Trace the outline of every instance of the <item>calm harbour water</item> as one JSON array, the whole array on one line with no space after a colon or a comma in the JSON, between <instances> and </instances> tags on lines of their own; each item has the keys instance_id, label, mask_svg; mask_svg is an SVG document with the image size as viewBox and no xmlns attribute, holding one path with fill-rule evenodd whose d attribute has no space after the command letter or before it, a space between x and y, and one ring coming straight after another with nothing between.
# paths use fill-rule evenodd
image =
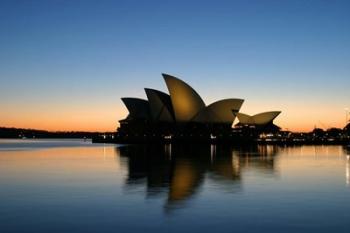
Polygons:
<instances>
[{"instance_id":1,"label":"calm harbour water","mask_svg":"<svg viewBox=\"0 0 350 233\"><path fill-rule=\"evenodd\" d=\"M306 146L284 147L273 146L229 147L204 145L200 146L126 146L95 144L78 140L0 140L0 233L15 232L56 233L84 232L255 232L350 232L350 153L348 148L340 146Z\"/></svg>"}]
</instances>

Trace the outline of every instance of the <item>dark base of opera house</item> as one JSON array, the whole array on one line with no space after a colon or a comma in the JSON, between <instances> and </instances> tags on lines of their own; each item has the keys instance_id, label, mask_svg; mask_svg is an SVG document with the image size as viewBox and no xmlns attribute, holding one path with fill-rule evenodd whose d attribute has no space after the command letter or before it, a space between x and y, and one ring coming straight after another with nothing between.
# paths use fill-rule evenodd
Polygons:
<instances>
[{"instance_id":1,"label":"dark base of opera house","mask_svg":"<svg viewBox=\"0 0 350 233\"><path fill-rule=\"evenodd\" d=\"M216 137L216 138L185 136L180 136L178 137L174 136L170 138L154 137L148 137L144 138L140 137L121 137L117 135L101 135L92 138L92 143L102 143L125 144L214 144L237 145L251 145L255 144L278 145L349 145L350 143L349 139L323 140L318 139L314 140L305 138L306 139L296 139L280 137L263 139L259 138L248 138L237 135Z\"/></svg>"},{"instance_id":2,"label":"dark base of opera house","mask_svg":"<svg viewBox=\"0 0 350 233\"><path fill-rule=\"evenodd\" d=\"M306 133L293 133L289 131L283 131L277 126L272 123L262 127L237 125L233 128L225 124L208 125L202 124L195 124L180 126L169 125L165 124L161 125L148 125L148 128L143 125L130 125L118 128L117 132L112 134L102 134L93 138L93 142L98 143L134 144L166 144L170 143L174 144L178 143L185 144L203 143L236 145L249 144L273 144L277 145L326 144L348 145L350 141L348 134L340 134L337 132L333 134L326 133L321 135L314 132Z\"/></svg>"}]
</instances>

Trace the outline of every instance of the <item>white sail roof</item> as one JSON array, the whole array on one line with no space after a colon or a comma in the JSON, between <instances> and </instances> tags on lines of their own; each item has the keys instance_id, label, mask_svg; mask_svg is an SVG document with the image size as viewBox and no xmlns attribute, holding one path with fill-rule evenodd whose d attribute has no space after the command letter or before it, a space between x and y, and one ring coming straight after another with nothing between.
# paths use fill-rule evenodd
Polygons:
<instances>
[{"instance_id":1,"label":"white sail roof","mask_svg":"<svg viewBox=\"0 0 350 233\"><path fill-rule=\"evenodd\" d=\"M162 74L165 81L170 94L170 96L174 112L175 118L177 122L187 122L192 120L201 110L205 108L205 104L197 92L191 87L187 84L181 80L173 76L165 74Z\"/></svg>"},{"instance_id":2,"label":"white sail roof","mask_svg":"<svg viewBox=\"0 0 350 233\"><path fill-rule=\"evenodd\" d=\"M149 102L146 100L138 98L122 98L123 103L124 103L127 108L129 112L128 118L135 119L148 119L150 115L149 108Z\"/></svg>"},{"instance_id":3,"label":"white sail roof","mask_svg":"<svg viewBox=\"0 0 350 233\"><path fill-rule=\"evenodd\" d=\"M264 125L269 123L273 121L281 112L279 111L268 111L270 112L265 112L261 113L251 116L246 114L240 113L236 113L236 115L238 118L240 123L243 124L251 125L253 124L260 125Z\"/></svg>"},{"instance_id":4,"label":"white sail roof","mask_svg":"<svg viewBox=\"0 0 350 233\"><path fill-rule=\"evenodd\" d=\"M144 88L149 102L150 107L150 111L152 118L154 121L158 121L173 122L174 120L173 111L170 96L167 94L160 91L148 88Z\"/></svg>"},{"instance_id":5,"label":"white sail roof","mask_svg":"<svg viewBox=\"0 0 350 233\"><path fill-rule=\"evenodd\" d=\"M211 104L201 111L198 114L194 119L195 122L208 123L223 123L232 124L235 118L235 113L239 111L244 101L243 99L223 99L225 100L220 100Z\"/></svg>"}]
</instances>

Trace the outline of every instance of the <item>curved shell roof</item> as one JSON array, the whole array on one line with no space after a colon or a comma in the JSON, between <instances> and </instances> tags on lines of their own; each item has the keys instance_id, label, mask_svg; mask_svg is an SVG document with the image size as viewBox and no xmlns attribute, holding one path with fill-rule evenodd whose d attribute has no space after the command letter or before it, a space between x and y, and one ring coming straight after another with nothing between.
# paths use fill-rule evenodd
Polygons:
<instances>
[{"instance_id":1,"label":"curved shell roof","mask_svg":"<svg viewBox=\"0 0 350 233\"><path fill-rule=\"evenodd\" d=\"M251 124L262 125L267 124L273 121L281 112L279 111L272 111L268 112L265 112L250 116L246 114L240 113L236 113L236 115L238 118L240 123L245 124Z\"/></svg>"},{"instance_id":2,"label":"curved shell roof","mask_svg":"<svg viewBox=\"0 0 350 233\"><path fill-rule=\"evenodd\" d=\"M172 104L174 111L175 118L177 122L187 122L193 119L195 115L199 113L203 109L205 108L205 104L201 98L195 90L187 84L181 80L175 77L166 74L162 74L165 81L170 94Z\"/></svg>"},{"instance_id":3,"label":"curved shell roof","mask_svg":"<svg viewBox=\"0 0 350 233\"><path fill-rule=\"evenodd\" d=\"M273 111L260 113L252 116L238 112L239 111L244 101L243 99L226 99L217 101L206 107L204 102L199 95L193 88L183 81L173 76L166 74L162 74L167 86L170 95L154 89L145 88L145 90L148 100L137 98L121 98L129 111L128 119L153 119L153 121L170 122L180 122L217 123L232 124L236 116L237 116L241 124L258 125L264 125L273 121L280 113L280 111Z\"/></svg>"},{"instance_id":4,"label":"curved shell roof","mask_svg":"<svg viewBox=\"0 0 350 233\"><path fill-rule=\"evenodd\" d=\"M223 99L225 100L220 100L211 104L204 109L200 112L198 114L194 119L195 122L210 123L223 123L232 124L235 118L235 117L234 113L238 112L240 109L244 101L243 99Z\"/></svg>"},{"instance_id":5,"label":"curved shell roof","mask_svg":"<svg viewBox=\"0 0 350 233\"><path fill-rule=\"evenodd\" d=\"M137 119L148 119L150 115L149 108L149 102L146 100L138 98L122 98L123 103L124 103L127 108L129 112L128 118Z\"/></svg>"},{"instance_id":6,"label":"curved shell roof","mask_svg":"<svg viewBox=\"0 0 350 233\"><path fill-rule=\"evenodd\" d=\"M240 113L236 113L236 115L240 123L245 124L254 124L254 120L253 120L252 116L250 116L246 114Z\"/></svg>"},{"instance_id":7,"label":"curved shell roof","mask_svg":"<svg viewBox=\"0 0 350 233\"><path fill-rule=\"evenodd\" d=\"M274 120L281 112L279 111L272 111L268 112L265 112L257 114L253 116L254 118L254 120L256 124L265 124L270 122Z\"/></svg>"},{"instance_id":8,"label":"curved shell roof","mask_svg":"<svg viewBox=\"0 0 350 233\"><path fill-rule=\"evenodd\" d=\"M150 112L152 119L156 121L160 121L173 122L174 120L174 115L170 97L169 95L160 91L152 89L146 88L145 89L145 90L149 103L150 108Z\"/></svg>"}]
</instances>

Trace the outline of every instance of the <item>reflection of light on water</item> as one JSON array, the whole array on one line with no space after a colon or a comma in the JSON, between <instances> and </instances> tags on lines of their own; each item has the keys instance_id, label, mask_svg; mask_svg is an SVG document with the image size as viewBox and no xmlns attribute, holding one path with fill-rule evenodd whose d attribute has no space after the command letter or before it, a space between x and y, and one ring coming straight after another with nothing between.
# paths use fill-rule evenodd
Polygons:
<instances>
[{"instance_id":1,"label":"reflection of light on water","mask_svg":"<svg viewBox=\"0 0 350 233\"><path fill-rule=\"evenodd\" d=\"M165 144L165 153L168 157L170 161L172 158L172 149L171 144Z\"/></svg>"},{"instance_id":2,"label":"reflection of light on water","mask_svg":"<svg viewBox=\"0 0 350 233\"><path fill-rule=\"evenodd\" d=\"M347 155L346 158L347 158L346 167L346 185L349 186L350 182L350 155Z\"/></svg>"},{"instance_id":3,"label":"reflection of light on water","mask_svg":"<svg viewBox=\"0 0 350 233\"><path fill-rule=\"evenodd\" d=\"M211 145L210 148L211 159L211 163L213 163L213 158L215 157L216 153L216 145Z\"/></svg>"},{"instance_id":4,"label":"reflection of light on water","mask_svg":"<svg viewBox=\"0 0 350 233\"><path fill-rule=\"evenodd\" d=\"M103 147L103 155L105 161L106 159L106 149L104 145Z\"/></svg>"},{"instance_id":5,"label":"reflection of light on water","mask_svg":"<svg viewBox=\"0 0 350 233\"><path fill-rule=\"evenodd\" d=\"M268 145L266 148L266 153L267 151L266 155L269 156L274 153L273 152L274 147L272 145Z\"/></svg>"},{"instance_id":6,"label":"reflection of light on water","mask_svg":"<svg viewBox=\"0 0 350 233\"><path fill-rule=\"evenodd\" d=\"M232 165L233 171L237 174L235 175L239 174L240 169L240 165L239 158L238 156L233 154L232 157Z\"/></svg>"}]
</instances>

